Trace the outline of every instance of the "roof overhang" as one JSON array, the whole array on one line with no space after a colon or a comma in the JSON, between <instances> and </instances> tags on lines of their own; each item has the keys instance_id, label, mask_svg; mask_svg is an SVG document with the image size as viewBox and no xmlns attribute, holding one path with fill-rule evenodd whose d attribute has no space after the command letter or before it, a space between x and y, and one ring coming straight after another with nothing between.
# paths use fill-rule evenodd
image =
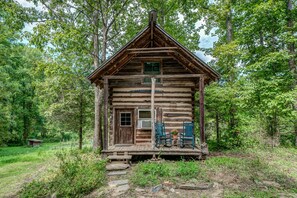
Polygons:
<instances>
[{"instance_id":1,"label":"roof overhang","mask_svg":"<svg viewBox=\"0 0 297 198\"><path fill-rule=\"evenodd\" d=\"M181 63L186 69L190 71L194 74L202 73L209 78L209 81L213 81L218 80L220 76L218 72L217 72L208 65L176 40L158 25L148 26L141 31L130 41L125 45L117 52L107 60L99 67L92 72L88 77L91 82L96 84L106 75L113 75L123 67L127 63L138 55L149 52L158 54L159 53L165 53L169 54ZM152 34L154 34L154 38L156 43L156 46L150 48Z\"/></svg>"}]
</instances>

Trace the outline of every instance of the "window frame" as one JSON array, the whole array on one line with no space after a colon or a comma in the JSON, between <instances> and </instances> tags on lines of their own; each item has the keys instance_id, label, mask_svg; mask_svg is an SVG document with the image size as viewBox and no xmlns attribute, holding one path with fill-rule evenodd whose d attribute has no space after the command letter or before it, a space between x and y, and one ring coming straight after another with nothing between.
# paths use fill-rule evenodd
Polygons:
<instances>
[{"instance_id":1,"label":"window frame","mask_svg":"<svg viewBox=\"0 0 297 198\"><path fill-rule=\"evenodd\" d=\"M140 113L138 112L143 111L147 111L151 112L151 109L138 109L137 118L137 128L140 129L151 129L151 127L139 127L139 122L142 121L152 121L151 118L152 117L148 118L141 118L139 117ZM154 118L155 116L154 120L156 120L156 109L154 109Z\"/></svg>"},{"instance_id":2,"label":"window frame","mask_svg":"<svg viewBox=\"0 0 297 198\"><path fill-rule=\"evenodd\" d=\"M157 75L162 75L163 73L162 60L149 59L147 60L142 61L142 74L145 75L155 75L153 74L145 74L145 64L148 63L159 63L159 74L154 74ZM163 79L162 78L158 78L156 79L160 79L159 82L156 80L156 84L161 84L163 83ZM145 82L145 78L143 78L142 81L142 83L147 85L151 84L151 80L150 82Z\"/></svg>"},{"instance_id":3,"label":"window frame","mask_svg":"<svg viewBox=\"0 0 297 198\"><path fill-rule=\"evenodd\" d=\"M130 112L120 112L120 121L119 119L120 123L119 122L120 126L121 127L131 127L132 125L132 113ZM122 114L129 114L130 116L130 125L122 125ZM125 121L126 123L126 120Z\"/></svg>"}]
</instances>

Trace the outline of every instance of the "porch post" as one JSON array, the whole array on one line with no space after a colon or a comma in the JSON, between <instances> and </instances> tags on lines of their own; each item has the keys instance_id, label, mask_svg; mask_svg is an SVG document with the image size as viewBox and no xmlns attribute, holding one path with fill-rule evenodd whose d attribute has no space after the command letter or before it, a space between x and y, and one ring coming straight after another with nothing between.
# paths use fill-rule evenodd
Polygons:
<instances>
[{"instance_id":1,"label":"porch post","mask_svg":"<svg viewBox=\"0 0 297 198\"><path fill-rule=\"evenodd\" d=\"M152 149L153 148L155 147L155 118L154 103L155 86L155 84L156 79L155 78L151 78L152 85L151 88L151 131L152 129L151 134Z\"/></svg>"},{"instance_id":2,"label":"porch post","mask_svg":"<svg viewBox=\"0 0 297 198\"><path fill-rule=\"evenodd\" d=\"M109 89L108 86L108 78L104 78L104 125L103 142L103 150L107 150L108 148L108 94L109 96L108 89Z\"/></svg>"},{"instance_id":3,"label":"porch post","mask_svg":"<svg viewBox=\"0 0 297 198\"><path fill-rule=\"evenodd\" d=\"M199 82L199 103L200 121L200 138L201 148L202 154L207 155L208 153L208 149L205 138L205 131L204 108L204 77L200 77Z\"/></svg>"}]
</instances>

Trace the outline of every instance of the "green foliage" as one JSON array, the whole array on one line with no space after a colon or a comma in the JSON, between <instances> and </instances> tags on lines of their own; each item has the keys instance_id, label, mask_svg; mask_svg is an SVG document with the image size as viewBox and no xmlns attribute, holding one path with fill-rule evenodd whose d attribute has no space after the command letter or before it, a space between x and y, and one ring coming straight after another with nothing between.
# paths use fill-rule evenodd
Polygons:
<instances>
[{"instance_id":1,"label":"green foliage","mask_svg":"<svg viewBox=\"0 0 297 198\"><path fill-rule=\"evenodd\" d=\"M196 178L198 176L201 171L200 167L198 163L194 161L187 162L183 161L179 161L178 163L177 161L177 168L175 174L177 176L182 178L186 180L189 179Z\"/></svg>"},{"instance_id":2,"label":"green foliage","mask_svg":"<svg viewBox=\"0 0 297 198\"><path fill-rule=\"evenodd\" d=\"M122 1L118 0L111 3L105 0L90 2L86 5L84 1L33 1L36 5L41 3L45 9L27 8L12 0L6 0L0 9L0 145L24 143L27 138L46 138L53 141L72 138L76 134L88 135L93 129L93 100L94 94L93 88L85 78L93 69L93 64L103 61L126 43L147 25L147 12L154 8L158 13L158 24L181 43L193 51L198 49L199 31L205 27L207 35L210 32L219 38L212 49L203 49L215 58L210 64L221 74L220 80L206 87L206 134L209 142L218 149L231 149L237 147L254 147L268 138L275 140L290 133L297 137L297 113L296 109L297 87L296 52L296 5L293 0L259 1L226 1L222 0L212 1L203 0L191 1L178 0L174 1L155 0L151 1ZM26 23L41 20L35 24L33 32L23 34L22 29ZM94 36L99 36L98 50L94 48ZM22 45L19 41L24 38L31 42ZM289 144L289 141L280 139L282 144ZM32 48L31 43L39 49ZM96 19L95 14L101 16ZM292 7L287 6L292 2ZM295 141L290 136L290 141Z\"/></svg>"},{"instance_id":3,"label":"green foliage","mask_svg":"<svg viewBox=\"0 0 297 198\"><path fill-rule=\"evenodd\" d=\"M132 175L131 179L134 184L142 187L155 185L161 183L166 180L172 180L172 178L179 178L176 180L186 181L190 179L198 179L200 180L205 178L205 177L199 163L194 161L179 161L177 162L145 162L137 164L137 165Z\"/></svg>"},{"instance_id":4,"label":"green foliage","mask_svg":"<svg viewBox=\"0 0 297 198\"><path fill-rule=\"evenodd\" d=\"M292 54L292 48L288 47L296 42L296 39L292 39L292 32L296 31L296 25L289 26L290 23L295 25L296 21L291 17L296 16L296 5L289 11L287 1L214 1L210 6L209 12L207 12L208 29L217 28L217 34L219 39L211 53L216 59L213 63L215 67L221 74L221 78L219 82L209 86L206 90L206 99L207 119L206 123L211 127L208 133L210 139L215 139L217 135L212 134L214 131L218 131L217 147L232 148L240 146L247 147L257 145L266 136L276 139L283 133L289 133L297 135L296 130L296 101L296 53ZM215 128L218 123L220 129ZM290 61L295 66L290 65Z\"/></svg>"},{"instance_id":5,"label":"green foliage","mask_svg":"<svg viewBox=\"0 0 297 198\"><path fill-rule=\"evenodd\" d=\"M151 186L159 183L160 181L160 179L165 178L170 176L170 169L168 165L169 164L161 163L149 162L151 163L139 163L136 168L134 175L132 177L132 182L137 185L141 186L145 186L149 185Z\"/></svg>"},{"instance_id":6,"label":"green foliage","mask_svg":"<svg viewBox=\"0 0 297 198\"><path fill-rule=\"evenodd\" d=\"M16 196L17 190L24 181L28 182L31 177L38 178L44 174L42 170L54 168L55 164L53 162L57 161L54 157L56 152L60 151L62 149L68 149L70 146L69 142L65 143L42 143L42 145L37 147L20 146L16 147L1 147L0 150L0 194L11 197Z\"/></svg>"},{"instance_id":7,"label":"green foliage","mask_svg":"<svg viewBox=\"0 0 297 198\"><path fill-rule=\"evenodd\" d=\"M38 197L47 196L56 193L56 196L61 197L79 197L90 192L95 188L99 187L105 184L105 169L106 161L101 160L97 158L97 155L87 150L78 151L76 150L72 150L69 152L62 152L57 155L60 164L59 168L54 177L47 180L34 181L29 184L25 186L21 193L20 197Z\"/></svg>"}]
</instances>

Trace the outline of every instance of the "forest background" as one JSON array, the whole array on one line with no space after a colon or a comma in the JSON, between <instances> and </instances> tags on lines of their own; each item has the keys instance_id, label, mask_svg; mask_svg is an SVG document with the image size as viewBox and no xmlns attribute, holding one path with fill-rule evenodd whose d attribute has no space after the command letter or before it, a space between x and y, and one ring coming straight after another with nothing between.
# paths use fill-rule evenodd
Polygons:
<instances>
[{"instance_id":1,"label":"forest background","mask_svg":"<svg viewBox=\"0 0 297 198\"><path fill-rule=\"evenodd\" d=\"M297 3L293 0L182 0L111 0L92 1L88 0L70 0L66 1L54 0L34 0L26 2L31 6L26 6L24 1L0 0L0 146L25 144L28 138L40 138L46 141L63 141L77 138L80 148L84 139L93 140L94 128L97 133L103 132L94 121L100 118L100 90L91 85L86 77L105 60L131 39L148 24L148 12L154 8L158 13L158 24L177 40L192 51L202 51L211 58L207 63L221 74L220 80L207 86L205 98L207 140L211 148L230 149L235 147L274 146L297 146L297 71L296 67L297 17ZM208 49L199 45L199 34L202 30L218 39ZM34 27L32 31L25 31L28 24ZM100 141L95 143L100 147Z\"/></svg>"}]
</instances>

